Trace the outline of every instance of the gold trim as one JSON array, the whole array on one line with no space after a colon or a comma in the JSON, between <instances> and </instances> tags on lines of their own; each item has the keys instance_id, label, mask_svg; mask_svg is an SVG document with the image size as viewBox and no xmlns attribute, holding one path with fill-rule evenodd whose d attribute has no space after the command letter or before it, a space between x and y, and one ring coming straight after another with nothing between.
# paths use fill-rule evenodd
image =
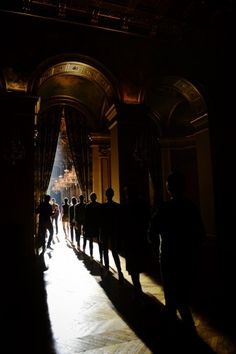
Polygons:
<instances>
[{"instance_id":1,"label":"gold trim","mask_svg":"<svg viewBox=\"0 0 236 354\"><path fill-rule=\"evenodd\" d=\"M112 105L107 111L105 114L105 116L108 121L110 121L117 115L117 111L115 106L113 103Z\"/></svg>"},{"instance_id":2,"label":"gold trim","mask_svg":"<svg viewBox=\"0 0 236 354\"><path fill-rule=\"evenodd\" d=\"M86 78L87 79L94 82L100 86L106 93L106 94L111 95L113 94L112 86L111 85L104 75L99 71L93 67L87 64L79 62L63 62L58 64L57 64L47 69L41 76L39 82L39 87L47 80L52 77L58 75L66 74L69 75L74 75Z\"/></svg>"}]
</instances>

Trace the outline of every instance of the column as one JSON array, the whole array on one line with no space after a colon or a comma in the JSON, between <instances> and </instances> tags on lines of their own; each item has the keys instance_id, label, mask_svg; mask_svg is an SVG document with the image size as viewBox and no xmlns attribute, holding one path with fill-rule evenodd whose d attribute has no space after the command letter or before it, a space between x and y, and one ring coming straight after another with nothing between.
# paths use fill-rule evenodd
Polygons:
<instances>
[{"instance_id":1,"label":"column","mask_svg":"<svg viewBox=\"0 0 236 354\"><path fill-rule=\"evenodd\" d=\"M100 203L105 201L105 191L111 184L111 166L110 159L111 161L110 150L110 138L109 134L93 133L91 136L92 142L91 146L92 150L92 187L93 191L97 194L97 199Z\"/></svg>"}]
</instances>

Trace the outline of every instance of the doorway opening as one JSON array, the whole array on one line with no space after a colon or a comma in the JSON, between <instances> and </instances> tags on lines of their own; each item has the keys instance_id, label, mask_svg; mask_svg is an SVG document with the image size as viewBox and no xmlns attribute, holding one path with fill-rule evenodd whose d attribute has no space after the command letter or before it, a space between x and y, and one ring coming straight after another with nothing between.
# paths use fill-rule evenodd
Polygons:
<instances>
[{"instance_id":1,"label":"doorway opening","mask_svg":"<svg viewBox=\"0 0 236 354\"><path fill-rule=\"evenodd\" d=\"M78 196L82 193L76 173L69 144L66 126L64 112L63 108L61 117L60 130L58 138L56 152L54 160L52 172L48 188L47 194L54 198L59 205L61 205L65 197L70 201L73 196Z\"/></svg>"}]
</instances>

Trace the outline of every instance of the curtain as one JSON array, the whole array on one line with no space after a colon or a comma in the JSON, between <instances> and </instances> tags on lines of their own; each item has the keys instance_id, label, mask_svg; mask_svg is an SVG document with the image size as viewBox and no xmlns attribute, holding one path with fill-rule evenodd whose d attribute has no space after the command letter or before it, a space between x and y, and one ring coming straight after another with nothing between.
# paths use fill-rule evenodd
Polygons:
<instances>
[{"instance_id":1,"label":"curtain","mask_svg":"<svg viewBox=\"0 0 236 354\"><path fill-rule=\"evenodd\" d=\"M35 182L36 186L35 187L39 194L40 198L46 193L48 188L53 167L56 151L60 129L61 111L61 106L54 106L40 115L38 119L38 132L36 152L36 165L35 172L36 170Z\"/></svg>"},{"instance_id":2,"label":"curtain","mask_svg":"<svg viewBox=\"0 0 236 354\"><path fill-rule=\"evenodd\" d=\"M73 162L75 169L77 177L82 193L88 200L89 188L89 149L88 128L86 127L85 120L82 114L77 110L69 106L65 106L65 116L66 126L69 144Z\"/></svg>"}]
</instances>

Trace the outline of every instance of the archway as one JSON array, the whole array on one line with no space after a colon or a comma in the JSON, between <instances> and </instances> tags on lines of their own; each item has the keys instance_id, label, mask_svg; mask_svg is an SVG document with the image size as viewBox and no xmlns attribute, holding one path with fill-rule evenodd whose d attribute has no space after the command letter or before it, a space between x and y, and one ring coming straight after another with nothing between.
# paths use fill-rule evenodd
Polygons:
<instances>
[{"instance_id":1,"label":"archway","mask_svg":"<svg viewBox=\"0 0 236 354\"><path fill-rule=\"evenodd\" d=\"M183 171L189 180L189 195L199 206L209 234L215 234L214 207L211 156L208 128L208 115L207 106L201 88L183 77L169 76L153 80L147 86L143 95L143 101L149 107L151 118L158 128L159 135L158 141L160 156L160 161L164 198L166 198L164 184L167 176L171 170L179 169Z\"/></svg>"},{"instance_id":2,"label":"archway","mask_svg":"<svg viewBox=\"0 0 236 354\"><path fill-rule=\"evenodd\" d=\"M94 189L94 185L99 189L98 194L100 200L103 194L103 190L106 186L101 185L103 180L109 181L110 156L106 153L109 149L109 137L108 122L117 114L116 105L119 94L113 77L101 64L89 58L73 55L62 56L51 58L40 66L36 71L28 86L28 90L40 97L40 108L38 113L37 126L38 131L36 161L36 181L37 197L40 198L40 194L45 193L47 188L55 156L56 146L55 142L59 133L62 110L64 113L67 132L73 163L80 186L81 190L86 197ZM94 155L99 150L101 154L105 147L106 149L104 157L107 161L106 167L101 161L100 171L96 173L93 165ZM101 174L106 173L105 180Z\"/></svg>"}]
</instances>

